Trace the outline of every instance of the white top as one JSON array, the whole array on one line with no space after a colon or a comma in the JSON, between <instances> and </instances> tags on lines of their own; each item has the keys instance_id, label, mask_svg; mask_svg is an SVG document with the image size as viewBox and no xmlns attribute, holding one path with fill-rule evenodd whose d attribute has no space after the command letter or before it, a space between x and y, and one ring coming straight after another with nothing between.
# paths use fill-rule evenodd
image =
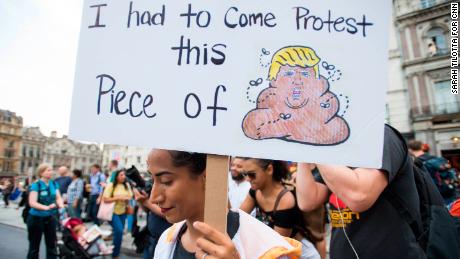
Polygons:
<instances>
[{"instance_id":1,"label":"white top","mask_svg":"<svg viewBox=\"0 0 460 259\"><path fill-rule=\"evenodd\" d=\"M231 174L229 171L228 178L228 197L230 202L231 208L238 209L239 209L241 204L242 204L249 192L250 186L251 186L249 182L248 181L244 181L240 183L238 183L232 179Z\"/></svg>"}]
</instances>

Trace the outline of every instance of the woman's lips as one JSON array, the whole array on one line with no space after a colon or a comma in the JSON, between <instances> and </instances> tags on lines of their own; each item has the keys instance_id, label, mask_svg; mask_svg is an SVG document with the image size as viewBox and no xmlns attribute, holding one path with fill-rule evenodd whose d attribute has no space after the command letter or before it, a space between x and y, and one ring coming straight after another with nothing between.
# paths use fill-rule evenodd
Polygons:
<instances>
[{"instance_id":1,"label":"woman's lips","mask_svg":"<svg viewBox=\"0 0 460 259\"><path fill-rule=\"evenodd\" d=\"M159 208L161 209L161 213L165 214L167 212L173 208Z\"/></svg>"}]
</instances>

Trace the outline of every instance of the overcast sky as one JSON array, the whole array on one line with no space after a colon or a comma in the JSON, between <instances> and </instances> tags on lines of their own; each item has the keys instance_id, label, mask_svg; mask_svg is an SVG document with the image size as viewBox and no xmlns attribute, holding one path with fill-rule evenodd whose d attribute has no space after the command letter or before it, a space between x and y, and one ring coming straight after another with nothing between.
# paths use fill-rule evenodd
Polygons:
<instances>
[{"instance_id":1,"label":"overcast sky","mask_svg":"<svg viewBox=\"0 0 460 259\"><path fill-rule=\"evenodd\" d=\"M49 135L52 130L57 130L59 135L68 134L72 91L82 8L82 0L0 0L0 108L12 111L23 118L24 126L39 126L43 134Z\"/></svg>"}]
</instances>

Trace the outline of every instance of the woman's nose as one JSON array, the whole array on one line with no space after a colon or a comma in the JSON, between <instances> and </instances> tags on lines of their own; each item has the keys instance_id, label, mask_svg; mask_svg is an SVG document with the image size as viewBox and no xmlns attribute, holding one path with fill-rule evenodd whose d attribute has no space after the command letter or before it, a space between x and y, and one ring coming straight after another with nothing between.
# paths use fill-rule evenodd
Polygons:
<instances>
[{"instance_id":1,"label":"woman's nose","mask_svg":"<svg viewBox=\"0 0 460 259\"><path fill-rule=\"evenodd\" d=\"M164 196L162 193L161 186L158 185L154 183L152 187L152 189L150 197L150 202L156 204L158 204L164 201Z\"/></svg>"}]
</instances>

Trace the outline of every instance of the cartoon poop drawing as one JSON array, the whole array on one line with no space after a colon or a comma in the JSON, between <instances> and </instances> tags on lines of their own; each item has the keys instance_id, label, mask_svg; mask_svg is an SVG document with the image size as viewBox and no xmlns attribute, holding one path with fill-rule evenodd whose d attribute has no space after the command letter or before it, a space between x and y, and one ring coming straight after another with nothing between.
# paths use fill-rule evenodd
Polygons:
<instances>
[{"instance_id":1,"label":"cartoon poop drawing","mask_svg":"<svg viewBox=\"0 0 460 259\"><path fill-rule=\"evenodd\" d=\"M268 75L269 87L261 91L257 99L256 108L248 112L243 119L242 126L245 135L252 139L259 140L277 138L282 140L311 145L336 145L342 143L348 139L350 133L350 129L347 123L338 113L340 106L337 96L329 90L329 81L320 74L319 67L320 59L312 48L301 46L289 46L279 50L273 55Z\"/></svg>"}]
</instances>

